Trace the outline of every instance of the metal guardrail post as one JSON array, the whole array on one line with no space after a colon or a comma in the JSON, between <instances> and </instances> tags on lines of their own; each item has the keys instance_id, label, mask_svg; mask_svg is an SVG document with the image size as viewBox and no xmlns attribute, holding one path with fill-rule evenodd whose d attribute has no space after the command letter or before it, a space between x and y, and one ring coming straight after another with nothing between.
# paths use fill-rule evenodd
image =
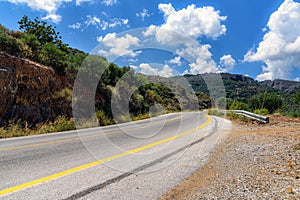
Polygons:
<instances>
[{"instance_id":1,"label":"metal guardrail post","mask_svg":"<svg viewBox=\"0 0 300 200\"><path fill-rule=\"evenodd\" d=\"M236 114L240 114L246 117L251 118L264 123L269 123L269 118L264 116L252 113L247 111L241 110L229 110L232 112Z\"/></svg>"}]
</instances>

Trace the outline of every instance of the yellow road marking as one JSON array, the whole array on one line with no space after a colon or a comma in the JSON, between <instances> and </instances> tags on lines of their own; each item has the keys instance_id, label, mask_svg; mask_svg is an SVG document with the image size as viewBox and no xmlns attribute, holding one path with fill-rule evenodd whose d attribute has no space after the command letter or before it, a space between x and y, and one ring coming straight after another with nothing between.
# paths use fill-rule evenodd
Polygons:
<instances>
[{"instance_id":1,"label":"yellow road marking","mask_svg":"<svg viewBox=\"0 0 300 200\"><path fill-rule=\"evenodd\" d=\"M0 191L0 196L4 195L23 189L42 183L48 181L67 175L76 172L95 166L115 159L134 153L140 152L141 151L173 140L177 138L182 137L198 130L202 128L203 128L209 124L211 120L209 116L207 116L207 121L203 124L191 130L182 133L175 136L164 139L147 145L130 150L125 152L108 157L101 160L96 161L83 165L64 171L51 175L38 179L22 184L9 188Z\"/></svg>"},{"instance_id":2,"label":"yellow road marking","mask_svg":"<svg viewBox=\"0 0 300 200\"><path fill-rule=\"evenodd\" d=\"M57 140L52 141L48 142L44 142L32 144L19 146L14 147L0 148L0 152L12 150L16 150L21 149L35 147L49 145L58 143L62 143L79 140L82 139L79 137L73 137L73 138ZM85 136L82 138L91 138L100 137L106 135L114 134L122 132L119 130L116 131L113 131L105 133L99 135ZM166 121L166 122L170 122L178 119L182 117L180 116ZM126 129L127 131L137 129L137 127L133 128ZM157 121L159 122L154 122L154 124L159 123L161 123L161 121ZM145 127L138 127L141 128L147 128Z\"/></svg>"}]
</instances>

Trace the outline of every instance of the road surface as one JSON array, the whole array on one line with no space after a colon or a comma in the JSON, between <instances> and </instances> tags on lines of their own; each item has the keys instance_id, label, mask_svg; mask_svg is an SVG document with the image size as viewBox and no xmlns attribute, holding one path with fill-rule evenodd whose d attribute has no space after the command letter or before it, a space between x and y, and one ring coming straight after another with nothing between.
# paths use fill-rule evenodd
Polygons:
<instances>
[{"instance_id":1,"label":"road surface","mask_svg":"<svg viewBox=\"0 0 300 200\"><path fill-rule=\"evenodd\" d=\"M145 120L112 126L49 134L0 140L0 199L156 199L180 182L194 171L203 165L209 153L216 143L231 127L230 122L220 118L207 116L204 112L193 112L189 113L181 113L169 114Z\"/></svg>"}]
</instances>

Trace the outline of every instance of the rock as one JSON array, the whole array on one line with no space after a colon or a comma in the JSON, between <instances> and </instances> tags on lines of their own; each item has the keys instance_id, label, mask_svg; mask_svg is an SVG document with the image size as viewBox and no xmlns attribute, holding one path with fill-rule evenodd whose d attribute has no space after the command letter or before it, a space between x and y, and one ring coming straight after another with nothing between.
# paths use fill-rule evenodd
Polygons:
<instances>
[{"instance_id":1,"label":"rock","mask_svg":"<svg viewBox=\"0 0 300 200\"><path fill-rule=\"evenodd\" d=\"M20 58L1 52L0 53L0 96L1 94L0 103L0 125L9 121L27 121L29 128L48 120L53 120L60 115L71 117L71 101L64 97L52 97L57 93L65 88L71 89L71 84L63 77L57 75L51 67L44 66L25 59Z\"/></svg>"}]
</instances>

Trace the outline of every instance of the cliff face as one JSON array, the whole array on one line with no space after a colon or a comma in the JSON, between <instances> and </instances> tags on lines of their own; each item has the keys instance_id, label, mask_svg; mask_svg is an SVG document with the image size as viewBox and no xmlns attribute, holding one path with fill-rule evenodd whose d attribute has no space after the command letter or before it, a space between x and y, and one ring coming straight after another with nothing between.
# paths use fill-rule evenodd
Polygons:
<instances>
[{"instance_id":1,"label":"cliff face","mask_svg":"<svg viewBox=\"0 0 300 200\"><path fill-rule=\"evenodd\" d=\"M48 120L52 120L59 115L72 116L70 95L68 96L64 91L72 89L67 80L55 74L53 69L30 61L28 60L15 57L2 52L0 52L0 124L11 120L14 121L23 120L28 122L29 126L33 126L37 124Z\"/></svg>"},{"instance_id":2,"label":"cliff face","mask_svg":"<svg viewBox=\"0 0 300 200\"><path fill-rule=\"evenodd\" d=\"M261 82L262 84L284 92L290 93L294 93L297 92L300 87L300 82L284 80L277 79L273 81L271 81L269 80Z\"/></svg>"}]
</instances>

